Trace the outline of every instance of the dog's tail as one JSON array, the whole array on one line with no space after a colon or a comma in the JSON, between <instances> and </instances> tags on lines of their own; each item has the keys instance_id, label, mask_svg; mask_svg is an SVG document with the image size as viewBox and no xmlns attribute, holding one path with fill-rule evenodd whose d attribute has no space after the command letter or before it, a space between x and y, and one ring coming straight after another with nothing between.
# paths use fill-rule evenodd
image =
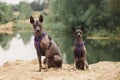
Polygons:
<instances>
[{"instance_id":1,"label":"dog's tail","mask_svg":"<svg viewBox=\"0 0 120 80\"><path fill-rule=\"evenodd\" d=\"M56 63L57 68L58 67L62 67L62 58L58 55L54 55L54 60Z\"/></svg>"}]
</instances>

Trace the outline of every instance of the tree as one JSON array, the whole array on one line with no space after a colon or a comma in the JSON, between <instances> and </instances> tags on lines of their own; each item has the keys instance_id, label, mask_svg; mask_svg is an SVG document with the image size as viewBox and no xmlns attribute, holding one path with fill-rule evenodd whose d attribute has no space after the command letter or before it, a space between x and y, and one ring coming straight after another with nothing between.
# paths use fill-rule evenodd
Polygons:
<instances>
[{"instance_id":1,"label":"tree","mask_svg":"<svg viewBox=\"0 0 120 80\"><path fill-rule=\"evenodd\" d=\"M19 6L20 16L24 18L29 18L32 14L32 9L29 3L24 2L20 2Z\"/></svg>"},{"instance_id":2,"label":"tree","mask_svg":"<svg viewBox=\"0 0 120 80\"><path fill-rule=\"evenodd\" d=\"M120 14L120 3L119 5L120 1L120 0L107 0L108 5L111 10L114 14L120 15L119 12Z\"/></svg>"},{"instance_id":3,"label":"tree","mask_svg":"<svg viewBox=\"0 0 120 80\"><path fill-rule=\"evenodd\" d=\"M85 29L89 30L88 33L93 31L94 30L98 30L105 29L110 32L112 31L112 32L117 29L120 24L119 21L120 23L120 18L118 14L120 13L119 2L120 0L114 0L114 1L112 0L55 0L51 0L49 4L50 12L51 14L49 15L52 22L53 21L57 21L62 23L68 27L69 27L68 29L70 29L70 27L74 26L81 26L81 25L85 26ZM110 9L111 5L112 5L117 6L115 7L111 10ZM112 13L116 13L118 15L116 15ZM109 5L108 3L107 1L109 1ZM110 1L111 1L111 3L110 5ZM116 27L113 27L114 26Z\"/></svg>"},{"instance_id":4,"label":"tree","mask_svg":"<svg viewBox=\"0 0 120 80\"><path fill-rule=\"evenodd\" d=\"M12 14L13 11L10 5L6 5L6 3L0 3L0 23L5 23L13 19L13 14L12 16L13 12Z\"/></svg>"},{"instance_id":5,"label":"tree","mask_svg":"<svg viewBox=\"0 0 120 80\"><path fill-rule=\"evenodd\" d=\"M44 4L43 2L42 5L40 0L35 0L37 1L33 1L31 4L31 8L35 11L42 11L46 6L45 2Z\"/></svg>"}]
</instances>

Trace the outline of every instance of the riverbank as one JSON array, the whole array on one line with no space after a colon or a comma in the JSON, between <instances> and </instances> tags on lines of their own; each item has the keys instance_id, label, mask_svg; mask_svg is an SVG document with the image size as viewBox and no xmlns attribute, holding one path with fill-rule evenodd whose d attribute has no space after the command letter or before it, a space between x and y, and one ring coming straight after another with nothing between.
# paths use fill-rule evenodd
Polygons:
<instances>
[{"instance_id":1,"label":"riverbank","mask_svg":"<svg viewBox=\"0 0 120 80\"><path fill-rule=\"evenodd\" d=\"M69 65L70 64L63 64L62 68L60 69L52 69L54 68L46 69L47 68L43 69L42 68L42 72L38 72L38 64L37 59L35 59L31 61L27 61L17 60L13 62L7 62L0 67L0 80L120 80L120 62L113 62L105 61L94 64L92 64L89 66L89 70L84 71L80 70L77 70L73 68L73 64Z\"/></svg>"},{"instance_id":2,"label":"riverbank","mask_svg":"<svg viewBox=\"0 0 120 80\"><path fill-rule=\"evenodd\" d=\"M14 22L13 24L13 22L9 22L5 24L1 24L0 27L0 33L5 33L12 34L13 32L14 27L13 29Z\"/></svg>"}]
</instances>

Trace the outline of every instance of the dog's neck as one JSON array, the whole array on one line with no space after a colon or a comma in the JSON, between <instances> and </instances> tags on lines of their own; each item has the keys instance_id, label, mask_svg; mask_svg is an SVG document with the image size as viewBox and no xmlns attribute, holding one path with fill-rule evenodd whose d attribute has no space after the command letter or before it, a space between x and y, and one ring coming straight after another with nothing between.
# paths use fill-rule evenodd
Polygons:
<instances>
[{"instance_id":1,"label":"dog's neck","mask_svg":"<svg viewBox=\"0 0 120 80\"><path fill-rule=\"evenodd\" d=\"M78 42L82 42L83 41L82 38L76 38L75 41Z\"/></svg>"},{"instance_id":2,"label":"dog's neck","mask_svg":"<svg viewBox=\"0 0 120 80\"><path fill-rule=\"evenodd\" d=\"M45 37L47 33L43 32L45 33L42 33L42 34L38 36L39 35L35 36L35 41L41 42L41 40Z\"/></svg>"},{"instance_id":3,"label":"dog's neck","mask_svg":"<svg viewBox=\"0 0 120 80\"><path fill-rule=\"evenodd\" d=\"M76 38L74 42L74 45L77 47L83 47L84 43L85 42L81 39L83 38Z\"/></svg>"}]
</instances>

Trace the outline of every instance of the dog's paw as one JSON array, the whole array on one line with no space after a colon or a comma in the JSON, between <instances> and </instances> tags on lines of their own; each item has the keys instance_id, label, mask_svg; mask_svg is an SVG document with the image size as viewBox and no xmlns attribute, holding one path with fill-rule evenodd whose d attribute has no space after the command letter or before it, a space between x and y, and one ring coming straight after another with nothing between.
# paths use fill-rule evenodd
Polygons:
<instances>
[{"instance_id":1,"label":"dog's paw","mask_svg":"<svg viewBox=\"0 0 120 80\"><path fill-rule=\"evenodd\" d=\"M89 70L89 66L88 65L84 67L84 70Z\"/></svg>"},{"instance_id":2,"label":"dog's paw","mask_svg":"<svg viewBox=\"0 0 120 80\"><path fill-rule=\"evenodd\" d=\"M40 69L36 72L41 72L41 69Z\"/></svg>"}]
</instances>

